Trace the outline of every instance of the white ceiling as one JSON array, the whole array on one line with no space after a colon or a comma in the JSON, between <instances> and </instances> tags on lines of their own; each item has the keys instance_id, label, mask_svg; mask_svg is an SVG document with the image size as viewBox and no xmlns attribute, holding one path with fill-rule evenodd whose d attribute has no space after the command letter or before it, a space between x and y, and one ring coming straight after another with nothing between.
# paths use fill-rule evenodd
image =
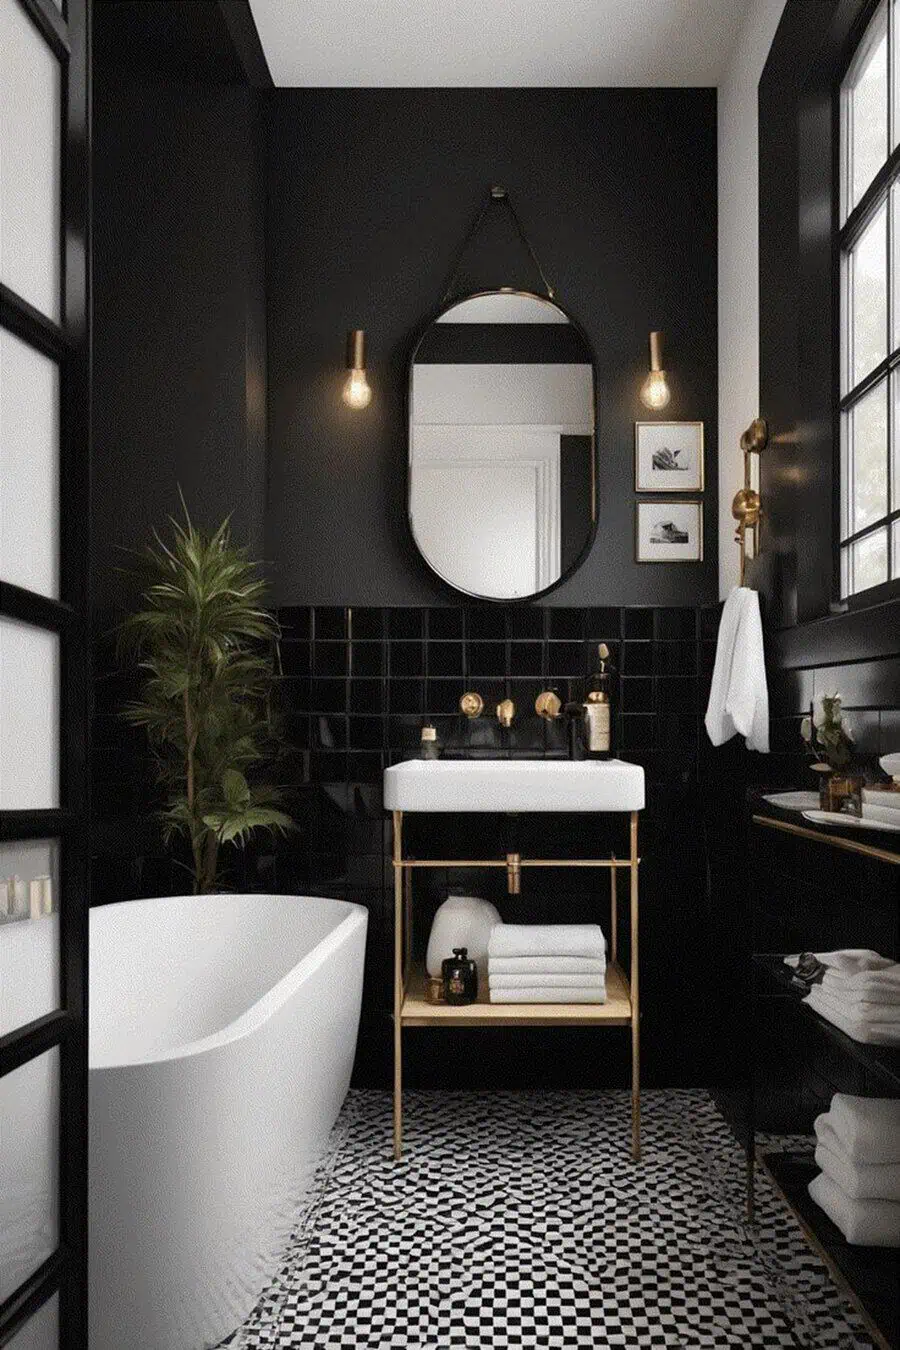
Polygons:
<instances>
[{"instance_id":1,"label":"white ceiling","mask_svg":"<svg viewBox=\"0 0 900 1350\"><path fill-rule=\"evenodd\" d=\"M720 82L749 0L251 0L251 6L274 83L279 86L358 87L503 86L711 86Z\"/></svg>"}]
</instances>

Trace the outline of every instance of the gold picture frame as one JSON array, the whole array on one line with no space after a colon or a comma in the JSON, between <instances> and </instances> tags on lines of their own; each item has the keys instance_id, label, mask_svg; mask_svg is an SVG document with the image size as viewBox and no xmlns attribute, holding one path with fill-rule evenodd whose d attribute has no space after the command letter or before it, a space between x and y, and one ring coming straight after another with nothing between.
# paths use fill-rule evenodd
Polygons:
<instances>
[{"instance_id":1,"label":"gold picture frame","mask_svg":"<svg viewBox=\"0 0 900 1350\"><path fill-rule=\"evenodd\" d=\"M699 563L703 561L704 514L702 501L693 499L661 499L635 502L635 562L640 563L658 564L671 563ZM642 515L649 513L672 513L673 521L656 523L669 525L679 534L679 517L684 524L684 508L689 508L694 517L693 528L688 530L688 539L653 540L650 534L651 525L645 526L646 538L642 534ZM646 553L648 547L664 550L651 556ZM685 551L682 557L677 551L683 547Z\"/></svg>"},{"instance_id":2,"label":"gold picture frame","mask_svg":"<svg viewBox=\"0 0 900 1350\"><path fill-rule=\"evenodd\" d=\"M705 479L705 434L703 421L637 421L635 425L634 460L635 491L641 493L667 494L678 492L703 492ZM668 451L672 456L672 465L666 469L652 465L652 458L661 450ZM693 471L678 468L674 462L678 455L686 452L693 458ZM678 442L674 450L659 443L663 436ZM676 474L679 481L666 483L668 473ZM681 477L685 472L689 475L687 479Z\"/></svg>"}]
</instances>

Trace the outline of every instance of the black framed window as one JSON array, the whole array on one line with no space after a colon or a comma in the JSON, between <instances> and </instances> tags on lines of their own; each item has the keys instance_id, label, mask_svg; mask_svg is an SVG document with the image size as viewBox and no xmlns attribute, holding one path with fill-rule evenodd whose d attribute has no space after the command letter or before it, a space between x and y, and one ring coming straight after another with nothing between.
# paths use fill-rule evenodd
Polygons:
<instances>
[{"instance_id":1,"label":"black framed window","mask_svg":"<svg viewBox=\"0 0 900 1350\"><path fill-rule=\"evenodd\" d=\"M900 584L900 58L900 0L879 0L855 44L839 90L840 426L839 574L841 597L848 598Z\"/></svg>"}]
</instances>

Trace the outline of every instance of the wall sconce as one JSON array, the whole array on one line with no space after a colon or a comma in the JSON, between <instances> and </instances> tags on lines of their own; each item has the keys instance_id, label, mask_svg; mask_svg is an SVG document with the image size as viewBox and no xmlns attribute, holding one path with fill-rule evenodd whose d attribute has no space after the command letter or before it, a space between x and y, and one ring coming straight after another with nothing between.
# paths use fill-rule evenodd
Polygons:
<instances>
[{"instance_id":1,"label":"wall sconce","mask_svg":"<svg viewBox=\"0 0 900 1350\"><path fill-rule=\"evenodd\" d=\"M744 460L744 485L735 495L732 505L732 514L737 523L735 539L740 548L740 584L744 585L746 558L747 560L746 533L750 531L753 543L751 557L759 556L759 527L761 512L760 494L751 486L751 455L762 453L768 443L768 425L765 419L756 418L741 435L740 444Z\"/></svg>"},{"instance_id":2,"label":"wall sconce","mask_svg":"<svg viewBox=\"0 0 900 1350\"><path fill-rule=\"evenodd\" d=\"M663 365L662 352L663 332L653 330L650 334L650 371L640 391L640 397L645 406L653 410L661 410L670 402L670 391Z\"/></svg>"},{"instance_id":3,"label":"wall sconce","mask_svg":"<svg viewBox=\"0 0 900 1350\"><path fill-rule=\"evenodd\" d=\"M371 402L372 392L366 376L365 347L365 331L360 329L349 330L347 337L347 345L346 366L350 373L343 387L342 396L344 402L353 409L363 409Z\"/></svg>"}]
</instances>

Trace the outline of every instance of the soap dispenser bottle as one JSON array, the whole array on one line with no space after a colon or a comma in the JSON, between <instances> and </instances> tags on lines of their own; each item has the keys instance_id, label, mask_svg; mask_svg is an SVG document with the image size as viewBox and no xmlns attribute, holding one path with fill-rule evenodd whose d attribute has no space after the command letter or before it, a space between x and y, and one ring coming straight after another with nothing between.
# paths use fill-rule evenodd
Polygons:
<instances>
[{"instance_id":1,"label":"soap dispenser bottle","mask_svg":"<svg viewBox=\"0 0 900 1350\"><path fill-rule=\"evenodd\" d=\"M611 757L612 739L612 668L609 658L609 649L605 643L601 643L598 648L599 668L589 681L589 689L585 702L587 748L590 755L595 758L607 759Z\"/></svg>"}]
</instances>

